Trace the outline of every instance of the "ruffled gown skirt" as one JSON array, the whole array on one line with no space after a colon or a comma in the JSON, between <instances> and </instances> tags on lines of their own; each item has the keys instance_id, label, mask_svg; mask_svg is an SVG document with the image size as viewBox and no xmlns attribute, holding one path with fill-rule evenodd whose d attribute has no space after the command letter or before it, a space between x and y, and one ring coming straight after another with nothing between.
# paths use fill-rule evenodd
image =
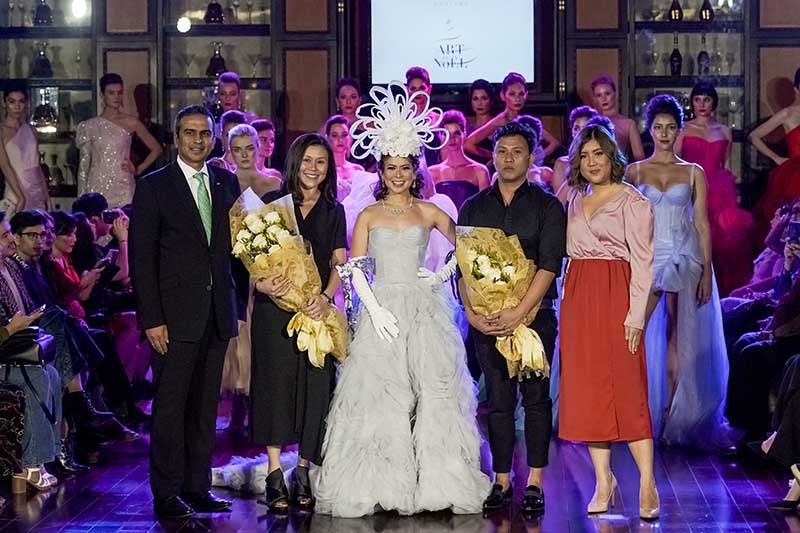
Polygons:
<instances>
[{"instance_id":1,"label":"ruffled gown skirt","mask_svg":"<svg viewBox=\"0 0 800 533\"><path fill-rule=\"evenodd\" d=\"M406 515L427 511L450 509L455 513L479 513L492 485L480 466L480 437L475 419L476 407L474 384L467 370L464 346L453 320L452 305L439 289L432 290L420 282L384 284L376 283L373 288L377 300L396 317L400 335L390 343L378 338L368 315L361 313L347 359L343 364L328 419L328 428L323 446L324 464L312 474L317 500L316 511L340 517L359 517L383 510L394 510Z\"/></svg>"}]
</instances>

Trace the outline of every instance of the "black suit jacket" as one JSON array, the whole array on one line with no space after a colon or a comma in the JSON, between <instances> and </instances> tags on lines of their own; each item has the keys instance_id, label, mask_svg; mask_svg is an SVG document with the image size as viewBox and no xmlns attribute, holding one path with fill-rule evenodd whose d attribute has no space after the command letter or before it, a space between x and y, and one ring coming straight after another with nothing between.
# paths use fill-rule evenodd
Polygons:
<instances>
[{"instance_id":1,"label":"black suit jacket","mask_svg":"<svg viewBox=\"0 0 800 533\"><path fill-rule=\"evenodd\" d=\"M211 243L207 240L198 209L186 179L176 161L137 180L129 235L131 275L137 303L137 321L142 330L166 324L170 340L197 342L204 333L213 309L218 333L224 339L235 336L237 331L237 306L236 283L232 274L231 242L228 212L240 194L239 184L235 174L208 165L212 210Z\"/></svg>"}]
</instances>

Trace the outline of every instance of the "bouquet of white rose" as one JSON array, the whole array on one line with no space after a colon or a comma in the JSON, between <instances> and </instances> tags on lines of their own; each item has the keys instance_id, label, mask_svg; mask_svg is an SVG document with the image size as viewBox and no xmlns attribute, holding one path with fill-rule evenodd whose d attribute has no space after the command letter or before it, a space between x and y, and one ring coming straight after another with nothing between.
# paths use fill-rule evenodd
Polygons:
<instances>
[{"instance_id":1,"label":"bouquet of white rose","mask_svg":"<svg viewBox=\"0 0 800 533\"><path fill-rule=\"evenodd\" d=\"M302 351L307 351L310 362L315 366L323 367L325 354L330 353L342 361L346 356L347 328L345 316L333 306L322 320L314 320L300 311L311 297L321 294L322 283L312 255L299 233L291 195L287 195L269 204L264 204L252 189L247 188L230 210L230 218L233 255L241 260L252 277L260 278L284 275L293 282L288 293L281 297L270 298L281 308L295 314L287 326L287 332L291 338L297 332L297 346Z\"/></svg>"},{"instance_id":2,"label":"bouquet of white rose","mask_svg":"<svg viewBox=\"0 0 800 533\"><path fill-rule=\"evenodd\" d=\"M470 307L475 313L486 315L519 305L530 286L536 271L534 262L526 258L517 236L506 236L502 229L458 226L456 230L456 258L464 280ZM518 377L532 372L542 376L549 376L550 369L541 340L536 332L525 326L534 320L538 307L530 312L510 336L497 337L496 347L506 359L510 377Z\"/></svg>"}]
</instances>

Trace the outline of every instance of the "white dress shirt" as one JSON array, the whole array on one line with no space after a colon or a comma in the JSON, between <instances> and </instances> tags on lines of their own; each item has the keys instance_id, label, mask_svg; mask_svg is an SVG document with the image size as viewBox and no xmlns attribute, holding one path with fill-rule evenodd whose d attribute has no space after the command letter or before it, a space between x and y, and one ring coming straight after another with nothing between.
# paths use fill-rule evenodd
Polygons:
<instances>
[{"instance_id":1,"label":"white dress shirt","mask_svg":"<svg viewBox=\"0 0 800 533\"><path fill-rule=\"evenodd\" d=\"M197 180L193 177L198 171L191 167L182 160L180 156L177 157L177 162L187 181L196 205L199 207L198 198L199 184ZM202 172L204 181L209 196L209 200L211 203L211 191L209 173L206 163L204 163L202 169L198 172Z\"/></svg>"}]
</instances>

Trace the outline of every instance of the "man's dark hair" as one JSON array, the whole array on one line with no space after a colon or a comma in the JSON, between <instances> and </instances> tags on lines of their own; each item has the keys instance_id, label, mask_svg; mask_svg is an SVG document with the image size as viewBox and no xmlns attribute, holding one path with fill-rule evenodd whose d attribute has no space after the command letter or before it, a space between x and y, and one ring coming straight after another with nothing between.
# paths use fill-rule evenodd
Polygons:
<instances>
[{"instance_id":1,"label":"man's dark hair","mask_svg":"<svg viewBox=\"0 0 800 533\"><path fill-rule=\"evenodd\" d=\"M205 115L211 122L213 124L215 120L211 112L206 107L199 105L189 105L179 110L175 117L173 126L174 132L177 136L180 130L180 122L184 117L194 115Z\"/></svg>"},{"instance_id":2,"label":"man's dark hair","mask_svg":"<svg viewBox=\"0 0 800 533\"><path fill-rule=\"evenodd\" d=\"M511 121L496 130L493 135L493 145L496 145L501 137L516 135L522 136L525 140L529 149L529 153L533 152L537 144L535 142L535 135L532 129L526 125L516 121Z\"/></svg>"},{"instance_id":3,"label":"man's dark hair","mask_svg":"<svg viewBox=\"0 0 800 533\"><path fill-rule=\"evenodd\" d=\"M113 84L118 84L123 85L123 81L122 77L118 74L114 73L106 73L100 78L99 82L100 92L103 93L108 85Z\"/></svg>"},{"instance_id":4,"label":"man's dark hair","mask_svg":"<svg viewBox=\"0 0 800 533\"><path fill-rule=\"evenodd\" d=\"M23 210L14 214L10 220L10 224L13 234L20 234L27 228L39 225L45 225L46 221L45 217L37 210Z\"/></svg>"},{"instance_id":5,"label":"man's dark hair","mask_svg":"<svg viewBox=\"0 0 800 533\"><path fill-rule=\"evenodd\" d=\"M275 131L275 127L272 121L268 119L264 118L255 120L250 124L257 132L266 131Z\"/></svg>"},{"instance_id":6,"label":"man's dark hair","mask_svg":"<svg viewBox=\"0 0 800 533\"><path fill-rule=\"evenodd\" d=\"M108 208L108 203L106 198L101 193L95 192L90 192L83 194L74 201L72 205L72 212L74 213L81 212L90 218L94 216L100 216L102 212Z\"/></svg>"}]
</instances>

